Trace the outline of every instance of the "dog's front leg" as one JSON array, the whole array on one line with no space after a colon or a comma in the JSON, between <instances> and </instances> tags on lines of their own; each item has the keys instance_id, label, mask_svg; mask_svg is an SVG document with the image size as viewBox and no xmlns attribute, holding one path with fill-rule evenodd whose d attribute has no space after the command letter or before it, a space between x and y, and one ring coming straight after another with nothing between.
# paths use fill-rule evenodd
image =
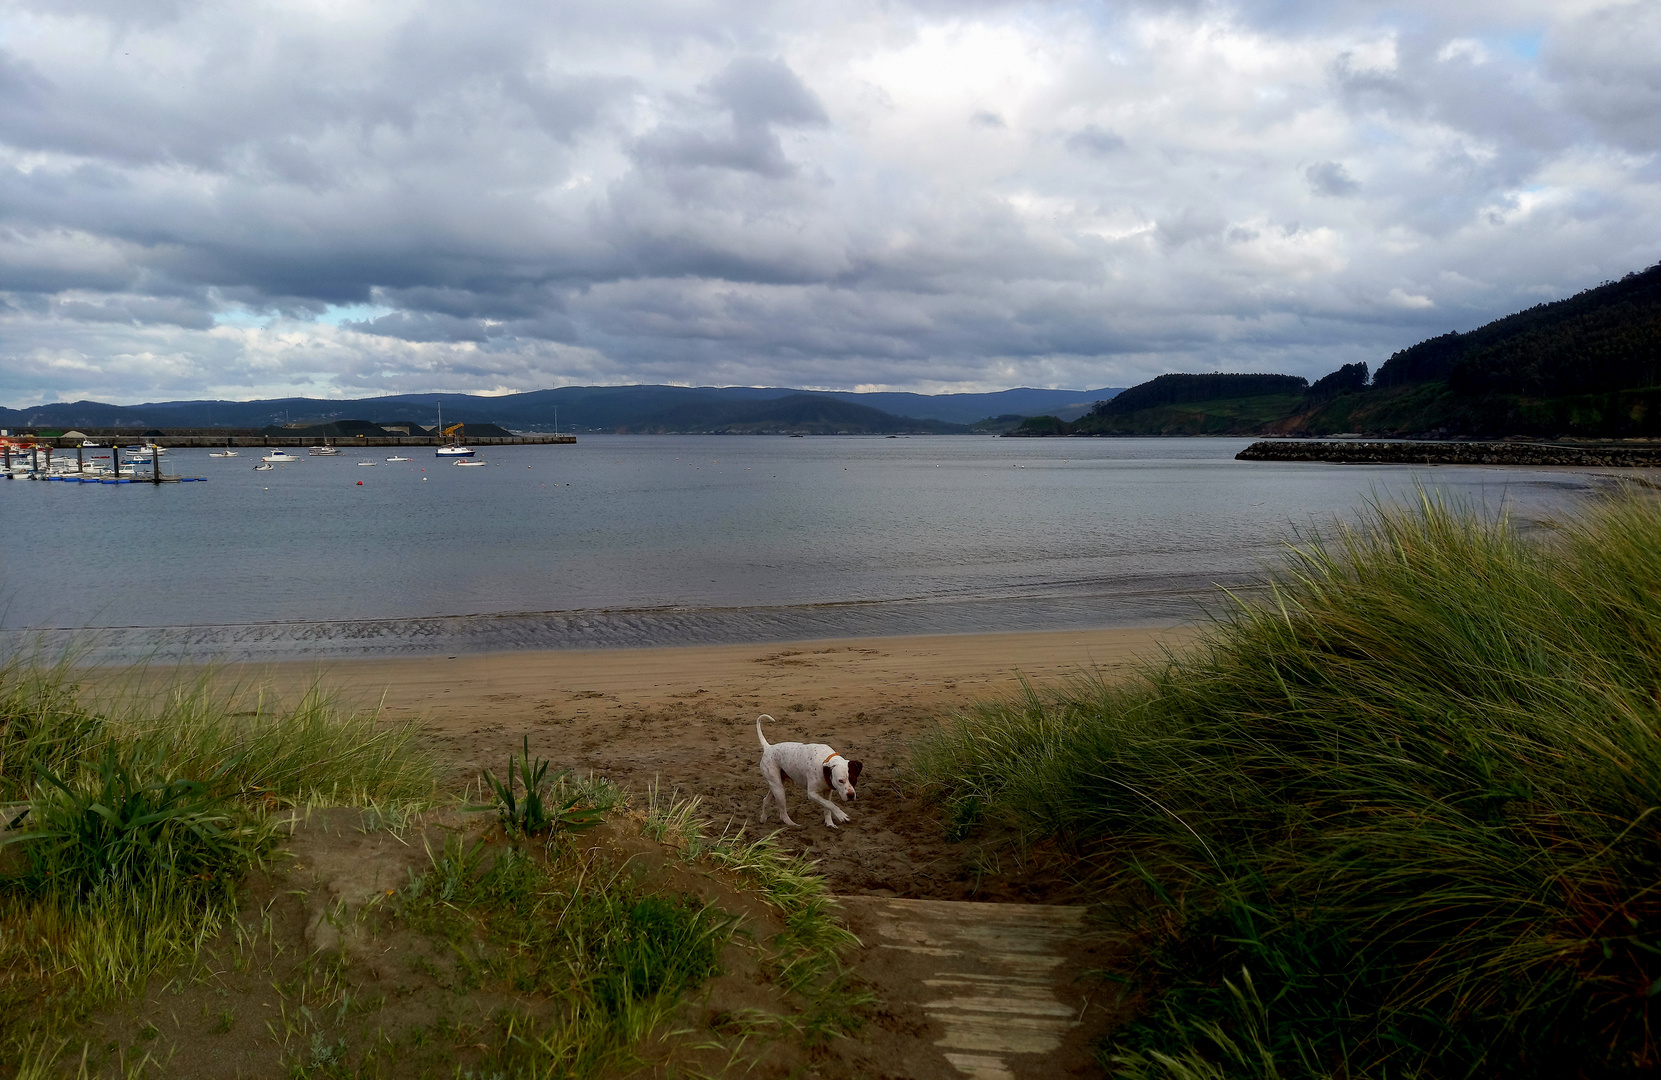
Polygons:
<instances>
[{"instance_id":1,"label":"dog's front leg","mask_svg":"<svg viewBox=\"0 0 1661 1080\"><path fill-rule=\"evenodd\" d=\"M829 799L814 792L809 791L808 796L825 810L825 825L831 828L837 828L837 822L844 822L850 820L848 815L838 806Z\"/></svg>"}]
</instances>

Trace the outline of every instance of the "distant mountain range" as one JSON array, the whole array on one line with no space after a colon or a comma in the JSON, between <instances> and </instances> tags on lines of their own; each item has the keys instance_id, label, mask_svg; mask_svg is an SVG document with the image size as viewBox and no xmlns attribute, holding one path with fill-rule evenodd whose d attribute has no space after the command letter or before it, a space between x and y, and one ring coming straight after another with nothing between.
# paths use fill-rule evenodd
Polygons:
<instances>
[{"instance_id":1,"label":"distant mountain range","mask_svg":"<svg viewBox=\"0 0 1661 1080\"><path fill-rule=\"evenodd\" d=\"M49 404L25 409L0 409L0 426L11 428L261 429L270 425L317 424L349 419L434 425L442 401L446 423L473 421L521 431L554 431L556 420L560 431L851 433L936 433L965 430L979 420L1045 414L1075 419L1118 392L1117 388L1076 391L1021 388L993 393L931 395L891 392L805 391L787 388L646 386L570 387L493 397L453 394L404 395L348 400L293 398L252 401L179 401L120 406L87 401Z\"/></svg>"}]
</instances>

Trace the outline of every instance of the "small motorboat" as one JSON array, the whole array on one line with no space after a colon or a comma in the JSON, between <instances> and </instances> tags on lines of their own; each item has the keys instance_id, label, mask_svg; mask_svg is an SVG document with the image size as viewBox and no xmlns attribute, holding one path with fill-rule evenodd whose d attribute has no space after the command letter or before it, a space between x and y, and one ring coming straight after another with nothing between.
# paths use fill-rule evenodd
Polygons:
<instances>
[{"instance_id":1,"label":"small motorboat","mask_svg":"<svg viewBox=\"0 0 1661 1080\"><path fill-rule=\"evenodd\" d=\"M287 454L283 449L273 449L263 456L261 460L265 463L283 463L297 461L302 459L296 456Z\"/></svg>"},{"instance_id":2,"label":"small motorboat","mask_svg":"<svg viewBox=\"0 0 1661 1080\"><path fill-rule=\"evenodd\" d=\"M230 458L239 456L237 451L226 449L228 450L211 452L208 456L214 458Z\"/></svg>"},{"instance_id":3,"label":"small motorboat","mask_svg":"<svg viewBox=\"0 0 1661 1080\"><path fill-rule=\"evenodd\" d=\"M253 467L254 471L271 471L276 468L273 464L263 462Z\"/></svg>"},{"instance_id":4,"label":"small motorboat","mask_svg":"<svg viewBox=\"0 0 1661 1080\"><path fill-rule=\"evenodd\" d=\"M464 459L462 460L456 460L453 464L458 467L483 467L489 463L481 460L472 460Z\"/></svg>"},{"instance_id":5,"label":"small motorboat","mask_svg":"<svg viewBox=\"0 0 1661 1080\"><path fill-rule=\"evenodd\" d=\"M410 458L399 456L393 456L386 458L386 462L406 462L411 460Z\"/></svg>"},{"instance_id":6,"label":"small motorboat","mask_svg":"<svg viewBox=\"0 0 1661 1080\"><path fill-rule=\"evenodd\" d=\"M437 447L434 456L445 457L472 457L475 453L474 448L457 444Z\"/></svg>"},{"instance_id":7,"label":"small motorboat","mask_svg":"<svg viewBox=\"0 0 1661 1080\"><path fill-rule=\"evenodd\" d=\"M339 448L329 444L325 444L320 446L310 446L308 452L310 456L339 456L342 452Z\"/></svg>"},{"instance_id":8,"label":"small motorboat","mask_svg":"<svg viewBox=\"0 0 1661 1080\"><path fill-rule=\"evenodd\" d=\"M375 467L378 463L371 461L360 461L355 464L361 467Z\"/></svg>"}]
</instances>

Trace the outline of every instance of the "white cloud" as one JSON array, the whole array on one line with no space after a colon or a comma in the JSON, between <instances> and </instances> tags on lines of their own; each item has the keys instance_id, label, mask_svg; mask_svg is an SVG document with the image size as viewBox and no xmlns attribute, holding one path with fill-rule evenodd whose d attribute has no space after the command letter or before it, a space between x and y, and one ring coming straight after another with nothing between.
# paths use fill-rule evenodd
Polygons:
<instances>
[{"instance_id":1,"label":"white cloud","mask_svg":"<svg viewBox=\"0 0 1661 1080\"><path fill-rule=\"evenodd\" d=\"M112 400L439 389L493 393L573 382L723 382L951 390L1128 384L1171 369L1279 370L1313 376L1645 266L1661 258L1661 80L1655 4L1529 1L1377 6L1350 2L1145 6L737 3L560 5L524 0L472 7L422 0L231 5L143 0L0 1L0 403L22 405L57 396Z\"/></svg>"}]
</instances>

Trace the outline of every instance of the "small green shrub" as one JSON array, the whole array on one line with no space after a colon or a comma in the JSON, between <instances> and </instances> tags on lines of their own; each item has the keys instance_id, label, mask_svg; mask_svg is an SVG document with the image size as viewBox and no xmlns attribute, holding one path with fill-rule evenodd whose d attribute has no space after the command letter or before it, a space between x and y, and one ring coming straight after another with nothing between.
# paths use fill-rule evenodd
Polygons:
<instances>
[{"instance_id":1,"label":"small green shrub","mask_svg":"<svg viewBox=\"0 0 1661 1080\"><path fill-rule=\"evenodd\" d=\"M603 815L594 805L588 805L583 789L564 783L571 771L565 770L548 780L549 761L538 758L532 761L526 735L522 759L510 754L506 781L499 780L486 769L484 779L497 798L494 806L478 809L496 809L505 831L523 836L535 836L550 833L578 832L603 824Z\"/></svg>"}]
</instances>

